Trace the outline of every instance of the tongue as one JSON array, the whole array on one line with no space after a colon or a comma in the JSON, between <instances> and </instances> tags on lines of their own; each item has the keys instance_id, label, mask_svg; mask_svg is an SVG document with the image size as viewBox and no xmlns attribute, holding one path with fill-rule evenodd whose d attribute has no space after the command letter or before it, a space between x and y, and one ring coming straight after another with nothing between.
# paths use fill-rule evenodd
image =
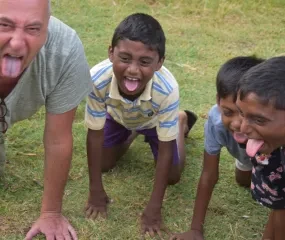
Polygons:
<instances>
[{"instance_id":1,"label":"tongue","mask_svg":"<svg viewBox=\"0 0 285 240\"><path fill-rule=\"evenodd\" d=\"M138 88L139 84L139 80L131 80L125 79L124 81L125 87L126 87L128 91L134 91Z\"/></svg>"},{"instance_id":2,"label":"tongue","mask_svg":"<svg viewBox=\"0 0 285 240\"><path fill-rule=\"evenodd\" d=\"M262 140L249 139L246 146L246 150L247 154L251 157L254 157L258 151L262 146L264 143L264 141Z\"/></svg>"},{"instance_id":3,"label":"tongue","mask_svg":"<svg viewBox=\"0 0 285 240\"><path fill-rule=\"evenodd\" d=\"M247 136L243 134L238 132L234 132L233 136L236 142L240 143L244 143L248 140Z\"/></svg>"},{"instance_id":4,"label":"tongue","mask_svg":"<svg viewBox=\"0 0 285 240\"><path fill-rule=\"evenodd\" d=\"M7 55L5 55L2 60L1 70L3 75L6 77L14 78L19 76L21 73L21 59L16 57L12 57Z\"/></svg>"}]
</instances>

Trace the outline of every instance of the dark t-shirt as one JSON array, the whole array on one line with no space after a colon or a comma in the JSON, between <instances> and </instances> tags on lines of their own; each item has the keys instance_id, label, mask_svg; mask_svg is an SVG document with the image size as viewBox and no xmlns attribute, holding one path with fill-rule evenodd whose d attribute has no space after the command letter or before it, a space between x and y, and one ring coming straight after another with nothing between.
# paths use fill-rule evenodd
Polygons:
<instances>
[{"instance_id":1,"label":"dark t-shirt","mask_svg":"<svg viewBox=\"0 0 285 240\"><path fill-rule=\"evenodd\" d=\"M253 164L251 190L253 198L262 205L272 209L285 209L285 175L284 168L285 158L284 151L283 147L277 149L273 152L268 160L268 164L266 164L266 159L264 162L264 157L260 154L256 154L255 158L251 158L252 164Z\"/></svg>"}]
</instances>

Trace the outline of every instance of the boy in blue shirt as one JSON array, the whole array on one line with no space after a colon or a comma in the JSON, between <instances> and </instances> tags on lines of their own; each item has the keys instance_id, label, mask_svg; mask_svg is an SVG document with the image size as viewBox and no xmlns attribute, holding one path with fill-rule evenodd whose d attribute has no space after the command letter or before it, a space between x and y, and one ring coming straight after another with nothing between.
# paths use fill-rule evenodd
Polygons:
<instances>
[{"instance_id":1,"label":"boy in blue shirt","mask_svg":"<svg viewBox=\"0 0 285 240\"><path fill-rule=\"evenodd\" d=\"M219 176L219 168L220 152L222 147L226 147L229 153L235 158L236 164L235 176L238 184L245 187L250 187L252 165L249 158L246 154L243 143L246 143L247 137L240 132L241 117L235 104L238 84L241 78L246 71L252 67L262 62L264 60L253 57L236 57L227 61L219 70L216 81L217 95L217 104L213 106L209 112L204 131L205 139L204 161L202 172L198 186L192 222L189 231L175 236L171 239L188 240L203 240L203 227L207 209L214 187L218 180Z\"/></svg>"}]
</instances>

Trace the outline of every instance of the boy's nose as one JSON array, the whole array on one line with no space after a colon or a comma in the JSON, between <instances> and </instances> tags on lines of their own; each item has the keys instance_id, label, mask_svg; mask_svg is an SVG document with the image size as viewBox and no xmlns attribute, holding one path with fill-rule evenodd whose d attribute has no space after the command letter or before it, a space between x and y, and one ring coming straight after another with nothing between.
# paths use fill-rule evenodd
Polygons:
<instances>
[{"instance_id":1,"label":"boy's nose","mask_svg":"<svg viewBox=\"0 0 285 240\"><path fill-rule=\"evenodd\" d=\"M138 72L138 67L136 63L133 63L129 65L128 69L128 73L133 76L137 76L136 75Z\"/></svg>"},{"instance_id":2,"label":"boy's nose","mask_svg":"<svg viewBox=\"0 0 285 240\"><path fill-rule=\"evenodd\" d=\"M241 120L242 119L239 118L235 119L233 122L232 120L231 127L234 131L240 131L241 121Z\"/></svg>"},{"instance_id":3,"label":"boy's nose","mask_svg":"<svg viewBox=\"0 0 285 240\"><path fill-rule=\"evenodd\" d=\"M240 131L245 134L248 135L250 134L252 129L251 128L251 127L248 122L245 118L242 118L241 120L240 127Z\"/></svg>"}]
</instances>

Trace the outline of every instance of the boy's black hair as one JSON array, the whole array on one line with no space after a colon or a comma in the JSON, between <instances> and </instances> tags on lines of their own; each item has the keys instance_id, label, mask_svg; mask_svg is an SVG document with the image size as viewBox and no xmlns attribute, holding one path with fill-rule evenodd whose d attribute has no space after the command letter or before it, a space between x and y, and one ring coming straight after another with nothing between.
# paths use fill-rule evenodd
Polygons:
<instances>
[{"instance_id":1,"label":"boy's black hair","mask_svg":"<svg viewBox=\"0 0 285 240\"><path fill-rule=\"evenodd\" d=\"M120 40L128 39L132 41L139 41L148 46L153 50L157 51L159 55L159 60L165 56L165 44L166 40L165 37L164 32L159 22L151 16L143 13L136 13L131 15L130 15L123 20L117 27L113 35L112 42L112 49L116 46Z\"/></svg>"},{"instance_id":2,"label":"boy's black hair","mask_svg":"<svg viewBox=\"0 0 285 240\"><path fill-rule=\"evenodd\" d=\"M238 88L238 84L241 78L244 74L246 72L251 68L263 62L264 60L265 59L261 59L254 56L240 56L231 59L224 63L218 72L216 80L216 84L217 94L218 100L222 98L225 98L231 95L233 96L233 100L235 101L237 96Z\"/></svg>"},{"instance_id":3,"label":"boy's black hair","mask_svg":"<svg viewBox=\"0 0 285 240\"><path fill-rule=\"evenodd\" d=\"M252 93L256 94L263 105L272 104L277 109L281 110L285 110L285 56L272 58L254 67L247 72L242 78L239 84L239 95L241 102L248 94Z\"/></svg>"}]
</instances>

